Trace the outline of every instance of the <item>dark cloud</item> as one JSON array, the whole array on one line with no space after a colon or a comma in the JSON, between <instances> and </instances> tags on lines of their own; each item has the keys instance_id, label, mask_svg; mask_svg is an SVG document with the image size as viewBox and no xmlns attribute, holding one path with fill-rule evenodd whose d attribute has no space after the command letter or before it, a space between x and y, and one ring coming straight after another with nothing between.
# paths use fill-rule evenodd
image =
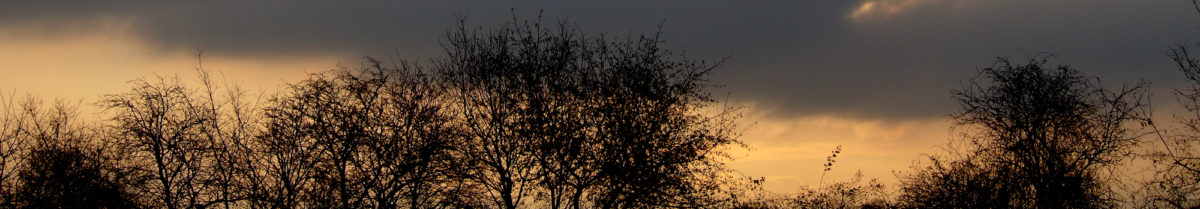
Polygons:
<instances>
[{"instance_id":1,"label":"dark cloud","mask_svg":"<svg viewBox=\"0 0 1200 209\"><path fill-rule=\"evenodd\" d=\"M1144 1L1088 0L1046 1L1016 0L886 0L876 1L904 7L893 12L856 19L850 16L861 5L860 1L720 1L652 2L630 1L574 3L567 1L432 1L410 2L372 1L209 1L198 3L167 1L126 2L60 1L6 1L0 4L0 26L33 25L52 28L85 23L100 18L130 18L134 32L147 43L169 49L204 49L214 54L230 56L286 56L294 54L330 54L352 57L367 55L426 59L440 54L439 38L462 14L471 25L490 26L511 19L513 14L528 19L543 11L547 20L570 19L587 32L621 35L653 32L661 22L667 44L685 50L691 58L731 57L713 79L724 84L735 100L755 101L773 115L834 114L876 118L917 118L942 116L957 108L947 92L1001 55L1017 59L1044 51L1058 53L1057 63L1070 64L1112 82L1146 79L1167 86L1179 80L1164 53L1171 44L1196 36L1200 18L1186 1Z\"/></svg>"}]
</instances>

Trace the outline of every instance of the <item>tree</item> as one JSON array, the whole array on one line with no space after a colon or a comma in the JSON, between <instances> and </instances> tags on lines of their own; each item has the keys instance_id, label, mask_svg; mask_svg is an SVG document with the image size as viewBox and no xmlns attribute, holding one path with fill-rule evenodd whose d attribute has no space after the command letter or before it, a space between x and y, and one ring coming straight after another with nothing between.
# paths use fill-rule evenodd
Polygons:
<instances>
[{"instance_id":1,"label":"tree","mask_svg":"<svg viewBox=\"0 0 1200 209\"><path fill-rule=\"evenodd\" d=\"M734 124L741 109L721 104L707 93L709 73L720 64L686 59L660 47L659 33L614 42L604 35L586 36L564 22L554 29L542 26L540 21L514 21L493 30L468 30L463 22L445 37L446 56L436 59L431 71L405 61L389 64L367 57L362 66L314 74L273 95L265 106L256 106L237 85L218 85L202 66L198 68L200 88L193 88L174 76L132 80L130 91L105 96L96 104L107 111L102 126L88 127L78 124L64 110L48 115L29 107L15 114L11 99L6 102L0 123L0 207L64 208L94 206L116 208L140 207L159 208L516 208L521 207L582 208L719 207L737 197L727 189L733 176L724 165L726 146L740 145Z\"/></svg>"},{"instance_id":2,"label":"tree","mask_svg":"<svg viewBox=\"0 0 1200 209\"><path fill-rule=\"evenodd\" d=\"M134 208L139 207L133 194L127 191L122 181L115 179L109 172L114 165L100 157L99 149L90 148L85 145L61 145L41 145L30 151L26 166L21 171L20 180L21 186L18 192L21 196L22 208Z\"/></svg>"},{"instance_id":3,"label":"tree","mask_svg":"<svg viewBox=\"0 0 1200 209\"><path fill-rule=\"evenodd\" d=\"M460 124L465 133L465 140L457 149L458 157L466 162L460 175L466 179L468 186L485 188L487 193L477 195L489 197L495 206L510 209L520 206L533 189L538 173L538 158L534 157L539 146L538 140L546 136L538 130L554 122L534 120L550 118L522 113L544 110L546 106L544 98L550 96L541 93L547 91L555 91L555 87L570 87L548 83L566 81L554 78L571 70L564 68L573 57L563 52L571 52L569 44L572 40L554 36L539 37L546 32L531 25L518 25L514 22L499 29L484 31L467 31L464 21L460 20L458 27L446 36L446 57L437 62L438 71L452 92L454 109L461 120ZM551 194L552 199L557 198L557 194Z\"/></svg>"},{"instance_id":4,"label":"tree","mask_svg":"<svg viewBox=\"0 0 1200 209\"><path fill-rule=\"evenodd\" d=\"M600 53L601 61L596 67L598 78L593 111L597 128L599 175L600 179L595 196L600 207L699 207L725 201L729 196L720 188L727 171L722 163L726 156L720 149L732 145L742 145L737 138L735 121L740 115L739 107L718 104L705 90L710 86L705 77L721 62L713 63L672 59L672 53L661 48L659 34L625 42L613 43Z\"/></svg>"},{"instance_id":5,"label":"tree","mask_svg":"<svg viewBox=\"0 0 1200 209\"><path fill-rule=\"evenodd\" d=\"M439 203L448 177L447 173L452 168L449 153L456 139L455 131L450 124L451 118L443 108L442 90L432 84L433 80L416 67L403 63L389 67L372 58L366 58L366 65L359 69L345 69L334 71L330 74L314 74L308 79L292 85L289 91L272 99L273 104L266 109L265 131L259 138L260 152L264 154L266 179L270 180L261 196L267 199L270 207L391 208L401 207L420 208L432 207Z\"/></svg>"},{"instance_id":6,"label":"tree","mask_svg":"<svg viewBox=\"0 0 1200 209\"><path fill-rule=\"evenodd\" d=\"M21 106L21 111L12 116L18 118L17 128L11 137L28 143L17 149L23 150L17 179L10 183L16 187L12 197L13 204L8 207L33 208L140 208L137 197L127 187L130 176L124 175L106 151L105 143L100 142L98 131L85 126L78 121L74 107L59 101L52 108L44 109L39 100L29 98Z\"/></svg>"},{"instance_id":7,"label":"tree","mask_svg":"<svg viewBox=\"0 0 1200 209\"><path fill-rule=\"evenodd\" d=\"M28 145L26 137L21 137L22 125L28 117L22 117L20 109L21 104L15 103L15 95L11 95L6 96L0 93L0 112L0 131L0 207L15 207L18 200L16 194L18 171L24 162L24 153L25 149Z\"/></svg>"},{"instance_id":8,"label":"tree","mask_svg":"<svg viewBox=\"0 0 1200 209\"><path fill-rule=\"evenodd\" d=\"M646 207L700 207L722 201L717 193L725 169L721 163L723 147L738 144L733 122L739 112L737 108L719 105L704 91L711 86L704 78L718 65L678 58L669 51L661 49L658 34L628 39L624 42L611 42L604 36L585 36L565 22L553 27L543 26L540 20L520 21L515 19L499 28L468 30L463 21L447 35L444 45L447 55L436 63L443 80L451 90L456 112L467 137L456 153L468 164L463 174L470 185L483 188L494 204L506 208L518 208L530 197L545 201L551 208L579 208L588 206L609 208Z\"/></svg>"},{"instance_id":9,"label":"tree","mask_svg":"<svg viewBox=\"0 0 1200 209\"><path fill-rule=\"evenodd\" d=\"M1026 64L1016 65L1001 57L994 66L982 70L980 76L973 79L960 90L952 92L964 109L951 116L958 126L968 130L964 135L970 153L961 161L944 166L937 164L906 181L903 190L910 193L904 195L917 207L957 207L956 205L922 201L954 200L963 203L999 200L1000 208L1094 208L1111 206L1109 183L1103 180L1102 170L1129 158L1141 135L1138 124L1146 124L1144 90L1148 84L1141 83L1116 91L1107 90L1068 65L1045 69L1046 59L1035 59ZM941 198L924 197L936 194L947 194L956 196ZM957 193L953 192L982 192L978 193Z\"/></svg>"},{"instance_id":10,"label":"tree","mask_svg":"<svg viewBox=\"0 0 1200 209\"><path fill-rule=\"evenodd\" d=\"M197 74L203 88L197 100L200 113L206 118L205 123L201 124L203 136L209 148L204 150L208 163L201 165L203 183L207 188L212 200L197 207L210 207L220 205L227 209L239 206L247 199L261 179L257 178L254 155L251 145L251 139L259 131L256 127L258 116L256 109L246 98L246 93L238 85L231 85L226 81L223 93L218 91L220 86L216 84L209 72L205 70L202 65L196 69Z\"/></svg>"},{"instance_id":11,"label":"tree","mask_svg":"<svg viewBox=\"0 0 1200 209\"><path fill-rule=\"evenodd\" d=\"M111 117L116 133L113 137L130 145L130 150L121 150L132 152L127 157L150 182L145 185L146 193L155 200L151 207L178 208L206 207L222 200L212 186L211 171L208 166L217 164L212 157L214 149L212 141L207 137L211 127L207 126L215 117L212 112L208 112L202 100L194 95L195 90L185 86L175 77L159 77L155 84L141 78L130 82L134 86L129 93L105 96L99 105L116 113Z\"/></svg>"}]
</instances>

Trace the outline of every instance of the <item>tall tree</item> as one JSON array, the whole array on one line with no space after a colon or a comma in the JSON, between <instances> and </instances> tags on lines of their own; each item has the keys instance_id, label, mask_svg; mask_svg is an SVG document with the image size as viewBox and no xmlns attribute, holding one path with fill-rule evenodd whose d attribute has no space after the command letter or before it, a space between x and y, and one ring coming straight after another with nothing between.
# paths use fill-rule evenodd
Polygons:
<instances>
[{"instance_id":1,"label":"tall tree","mask_svg":"<svg viewBox=\"0 0 1200 209\"><path fill-rule=\"evenodd\" d=\"M194 95L195 91L182 84L177 77L159 77L155 83L142 79L132 81L133 88L128 93L105 96L99 104L114 113L111 119L117 132L116 137L132 145L131 162L143 167L139 170L151 181L146 185L147 193L155 200L151 207L172 208L181 208L202 207L211 205L215 198L212 192L207 166L213 164L211 156L213 145L206 136L210 130L205 127L213 119L213 115L206 111L203 102Z\"/></svg>"},{"instance_id":2,"label":"tall tree","mask_svg":"<svg viewBox=\"0 0 1200 209\"><path fill-rule=\"evenodd\" d=\"M220 206L227 209L242 206L249 195L256 188L256 184L260 182L254 162L254 151L251 146L251 139L257 132L258 112L254 105L257 101L250 101L247 97L247 93L238 86L229 84L227 80L223 85L219 85L202 65L196 69L201 87L197 97L199 115L207 119L201 126L202 137L208 145L208 149L204 150L207 163L202 165L202 183L208 188L206 192L211 200L197 207Z\"/></svg>"}]
</instances>

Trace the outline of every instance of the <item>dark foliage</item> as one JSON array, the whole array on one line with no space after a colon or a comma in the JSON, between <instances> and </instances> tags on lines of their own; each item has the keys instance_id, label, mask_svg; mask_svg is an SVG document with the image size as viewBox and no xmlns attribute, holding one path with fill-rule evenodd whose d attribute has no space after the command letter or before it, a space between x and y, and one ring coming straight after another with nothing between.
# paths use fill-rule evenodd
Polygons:
<instances>
[{"instance_id":1,"label":"dark foliage","mask_svg":"<svg viewBox=\"0 0 1200 209\"><path fill-rule=\"evenodd\" d=\"M10 195L5 197L6 208L135 208L140 207L134 194L128 190L129 176L123 174L112 159L107 146L102 142L96 142L96 131L84 126L76 119L74 107L63 102L56 102L52 108L46 108L36 99L30 98L20 105L5 104L4 116L6 120L4 126L11 127L4 136L6 141L19 143L8 143L7 151L8 157L21 159L15 170L6 171L18 174L7 180L4 193Z\"/></svg>"},{"instance_id":2,"label":"dark foliage","mask_svg":"<svg viewBox=\"0 0 1200 209\"><path fill-rule=\"evenodd\" d=\"M93 152L88 151L83 148L63 145L40 147L30 151L26 160L27 166L21 170L20 181L21 186L17 192L24 208L133 208L138 207L135 201L134 196L126 191L120 181L114 179L109 173L111 165Z\"/></svg>"}]
</instances>

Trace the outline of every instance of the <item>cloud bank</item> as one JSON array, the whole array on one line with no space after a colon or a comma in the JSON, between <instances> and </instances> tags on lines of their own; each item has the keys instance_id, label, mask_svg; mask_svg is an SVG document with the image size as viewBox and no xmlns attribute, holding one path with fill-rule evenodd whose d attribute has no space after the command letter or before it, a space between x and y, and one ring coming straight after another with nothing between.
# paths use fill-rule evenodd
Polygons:
<instances>
[{"instance_id":1,"label":"cloud bank","mask_svg":"<svg viewBox=\"0 0 1200 209\"><path fill-rule=\"evenodd\" d=\"M1067 63L1110 81L1132 81L1142 77L1161 85L1176 82L1165 52L1167 46L1196 36L1200 18L1186 2L1161 0L1141 1L1096 0L1037 1L1027 0L996 1L976 0L865 0L861 1L735 1L644 2L640 1L593 2L532 1L518 2L431 1L399 2L257 1L223 1L199 3L167 1L9 1L0 6L0 28L23 28L22 33L8 36L47 37L64 34L84 34L106 27L121 27L146 46L165 51L202 49L216 56L259 57L338 56L351 64L358 56L397 56L420 60L440 55L439 37L463 15L472 26L492 26L514 17L533 18L541 11L547 21L566 19L577 23L585 32L630 35L653 32L660 23L669 46L685 50L690 58L731 58L717 73L713 81L723 84L735 100L754 102L758 110L785 117L828 114L862 118L900 119L941 117L957 108L947 93L994 60L995 55L1017 58L1044 51L1060 54L1056 63Z\"/></svg>"}]
</instances>

